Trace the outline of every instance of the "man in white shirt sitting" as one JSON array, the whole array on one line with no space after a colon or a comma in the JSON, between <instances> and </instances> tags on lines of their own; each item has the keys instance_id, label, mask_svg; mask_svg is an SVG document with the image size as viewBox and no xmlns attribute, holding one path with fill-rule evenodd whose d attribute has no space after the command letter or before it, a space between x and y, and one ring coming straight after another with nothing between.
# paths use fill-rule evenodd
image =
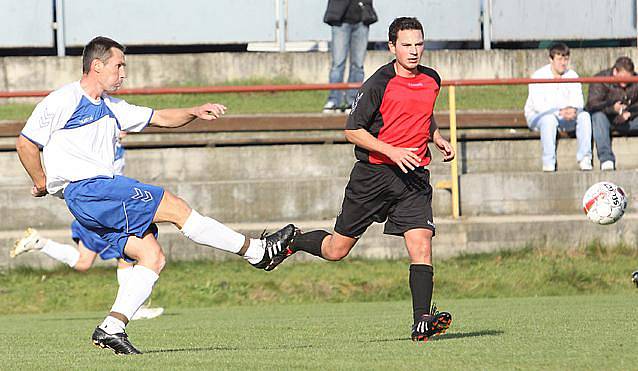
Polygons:
<instances>
[{"instance_id":1,"label":"man in white shirt sitting","mask_svg":"<svg viewBox=\"0 0 638 371\"><path fill-rule=\"evenodd\" d=\"M542 148L542 170L546 172L554 172L556 168L556 143L557 131L576 131L578 146L576 158L581 170L587 171L592 170L592 146L591 142L592 132L591 118L588 112L583 111L584 101L580 83L547 83L543 84L530 84L528 98L525 105L525 116L530 129L540 131ZM550 63L536 71L531 77L537 79L579 78L578 73L568 68L570 52L568 46L562 43L556 43L549 50Z\"/></svg>"}]
</instances>

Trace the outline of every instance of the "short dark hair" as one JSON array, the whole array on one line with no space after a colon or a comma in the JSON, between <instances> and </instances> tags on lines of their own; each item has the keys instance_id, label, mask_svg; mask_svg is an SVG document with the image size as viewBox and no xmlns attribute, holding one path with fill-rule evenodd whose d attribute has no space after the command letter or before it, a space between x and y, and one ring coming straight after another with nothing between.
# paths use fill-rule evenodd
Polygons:
<instances>
[{"instance_id":1,"label":"short dark hair","mask_svg":"<svg viewBox=\"0 0 638 371\"><path fill-rule=\"evenodd\" d=\"M105 62L112 56L111 48L117 48L123 52L125 51L125 47L119 43L109 38L100 36L94 38L84 47L82 56L83 70L83 74L87 74L90 70L92 61L95 59L99 59L100 61Z\"/></svg>"},{"instance_id":2,"label":"short dark hair","mask_svg":"<svg viewBox=\"0 0 638 371\"><path fill-rule=\"evenodd\" d=\"M417 18L411 17L399 17L394 20L389 27L388 36L390 43L395 44L397 40L398 32L402 30L417 30L421 31L422 35L424 34L422 25Z\"/></svg>"},{"instance_id":3,"label":"short dark hair","mask_svg":"<svg viewBox=\"0 0 638 371\"><path fill-rule=\"evenodd\" d=\"M549 49L549 55L552 60L556 55L565 56L569 57L570 53L569 47L564 43L560 42L558 43L554 43Z\"/></svg>"},{"instance_id":4,"label":"short dark hair","mask_svg":"<svg viewBox=\"0 0 638 371\"><path fill-rule=\"evenodd\" d=\"M616 61L613 68L617 71L622 70L630 73L634 73L634 64L632 60L628 57L624 56L623 57L619 57Z\"/></svg>"}]
</instances>

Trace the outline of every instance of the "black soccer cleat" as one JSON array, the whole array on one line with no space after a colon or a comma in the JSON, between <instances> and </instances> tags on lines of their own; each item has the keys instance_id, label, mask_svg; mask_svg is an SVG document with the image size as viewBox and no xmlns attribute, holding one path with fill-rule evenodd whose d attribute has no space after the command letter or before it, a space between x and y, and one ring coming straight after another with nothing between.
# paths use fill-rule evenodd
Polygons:
<instances>
[{"instance_id":1,"label":"black soccer cleat","mask_svg":"<svg viewBox=\"0 0 638 371\"><path fill-rule=\"evenodd\" d=\"M632 281L636 286L638 289L638 270L632 273Z\"/></svg>"},{"instance_id":2,"label":"black soccer cleat","mask_svg":"<svg viewBox=\"0 0 638 371\"><path fill-rule=\"evenodd\" d=\"M289 256L294 252L289 247L292 242L299 231L293 224L288 224L280 230L269 235L262 234L261 239L264 244L265 251L263 259L258 263L252 265L256 268L270 271L274 269Z\"/></svg>"},{"instance_id":3,"label":"black soccer cleat","mask_svg":"<svg viewBox=\"0 0 638 371\"><path fill-rule=\"evenodd\" d=\"M126 333L109 334L102 330L101 328L97 327L92 336L92 341L95 346L100 348L112 350L116 355L142 354L142 352L135 348L130 342Z\"/></svg>"},{"instance_id":4,"label":"black soccer cleat","mask_svg":"<svg viewBox=\"0 0 638 371\"><path fill-rule=\"evenodd\" d=\"M451 313L445 312L438 312L435 304L432 306L430 314L424 314L419 321L413 324L411 338L414 341L421 341L425 342L429 340L430 337L445 333L450 326L452 319Z\"/></svg>"}]
</instances>

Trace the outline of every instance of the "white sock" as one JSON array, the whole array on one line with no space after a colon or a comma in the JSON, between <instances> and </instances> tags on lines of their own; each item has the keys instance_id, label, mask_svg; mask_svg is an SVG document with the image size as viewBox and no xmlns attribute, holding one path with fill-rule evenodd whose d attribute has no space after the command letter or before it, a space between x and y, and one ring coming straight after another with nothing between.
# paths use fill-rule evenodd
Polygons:
<instances>
[{"instance_id":1,"label":"white sock","mask_svg":"<svg viewBox=\"0 0 638 371\"><path fill-rule=\"evenodd\" d=\"M116 299L111 309L112 312L120 313L130 320L138 309L147 299L151 295L153 287L159 276L155 272L150 269L140 265L135 265L128 278L119 288Z\"/></svg>"},{"instance_id":2,"label":"white sock","mask_svg":"<svg viewBox=\"0 0 638 371\"><path fill-rule=\"evenodd\" d=\"M261 261L265 253L265 249L263 241L258 239L250 239L249 246L244 256L243 256L245 260L252 264L256 264Z\"/></svg>"},{"instance_id":3,"label":"white sock","mask_svg":"<svg viewBox=\"0 0 638 371\"><path fill-rule=\"evenodd\" d=\"M129 266L131 267L124 268L120 268L116 269L117 278L119 286L121 286L126 282L128 281L133 271L133 266Z\"/></svg>"},{"instance_id":4,"label":"white sock","mask_svg":"<svg viewBox=\"0 0 638 371\"><path fill-rule=\"evenodd\" d=\"M109 334L113 334L120 333L124 332L125 326L124 322L116 318L111 316L107 316L99 327L107 333Z\"/></svg>"},{"instance_id":5,"label":"white sock","mask_svg":"<svg viewBox=\"0 0 638 371\"><path fill-rule=\"evenodd\" d=\"M50 257L66 264L73 268L77 263L80 257L80 253L75 247L68 245L55 242L56 241L48 240L41 249L40 251L44 253Z\"/></svg>"},{"instance_id":6,"label":"white sock","mask_svg":"<svg viewBox=\"0 0 638 371\"><path fill-rule=\"evenodd\" d=\"M241 249L245 241L245 236L233 230L221 223L209 217L203 216L193 209L181 230L186 237L197 243L234 253L238 253Z\"/></svg>"}]
</instances>

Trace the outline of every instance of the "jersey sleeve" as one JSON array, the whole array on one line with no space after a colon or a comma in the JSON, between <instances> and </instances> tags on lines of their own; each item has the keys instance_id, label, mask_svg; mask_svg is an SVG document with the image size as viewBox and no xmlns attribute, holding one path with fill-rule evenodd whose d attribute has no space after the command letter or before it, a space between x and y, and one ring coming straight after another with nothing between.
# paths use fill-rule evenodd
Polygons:
<instances>
[{"instance_id":1,"label":"jersey sleeve","mask_svg":"<svg viewBox=\"0 0 638 371\"><path fill-rule=\"evenodd\" d=\"M56 103L56 96L49 95L39 103L36 106L21 132L21 135L40 147L44 147L48 144L53 132L59 129L63 126L64 122L62 118L64 114L63 106Z\"/></svg>"},{"instance_id":2,"label":"jersey sleeve","mask_svg":"<svg viewBox=\"0 0 638 371\"><path fill-rule=\"evenodd\" d=\"M348 117L346 124L346 130L369 129L374 121L374 118L381 105L383 93L382 89L373 83L373 81L368 80L359 90L352 105L352 109Z\"/></svg>"},{"instance_id":3,"label":"jersey sleeve","mask_svg":"<svg viewBox=\"0 0 638 371\"><path fill-rule=\"evenodd\" d=\"M152 108L134 105L130 104L124 100L112 97L109 97L109 107L115 115L121 130L128 132L140 132L149 124L154 112Z\"/></svg>"}]
</instances>

